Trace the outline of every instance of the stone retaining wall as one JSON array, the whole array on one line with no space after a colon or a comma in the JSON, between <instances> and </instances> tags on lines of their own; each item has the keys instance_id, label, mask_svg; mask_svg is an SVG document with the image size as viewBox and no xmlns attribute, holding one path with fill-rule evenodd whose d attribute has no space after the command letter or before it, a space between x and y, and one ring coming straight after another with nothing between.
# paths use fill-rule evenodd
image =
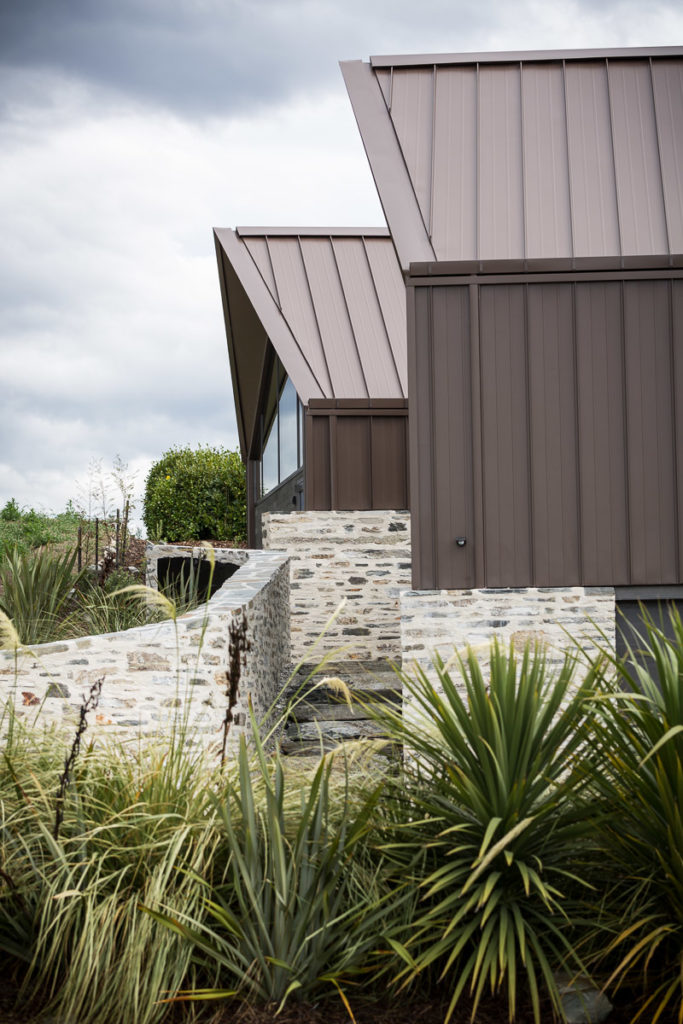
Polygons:
<instances>
[{"instance_id":1,"label":"stone retaining wall","mask_svg":"<svg viewBox=\"0 0 683 1024\"><path fill-rule=\"evenodd\" d=\"M411 584L410 516L407 512L385 511L303 511L283 514L269 513L263 515L263 543L265 549L285 551L291 558L291 614L292 660L319 660L325 653L343 646L348 648L343 656L364 660L383 658L400 659L401 649L399 592ZM312 653L311 648L344 596L347 600L346 606Z\"/></svg>"},{"instance_id":2,"label":"stone retaining wall","mask_svg":"<svg viewBox=\"0 0 683 1024\"><path fill-rule=\"evenodd\" d=\"M242 565L205 605L176 619L115 633L20 649L15 657L14 651L0 651L0 696L14 700L19 717L70 727L76 722L82 701L96 680L104 680L99 705L88 724L96 732L125 737L164 732L174 716L186 719L191 729L198 729L207 741L220 746L227 698L228 639L230 626L245 614L250 645L229 737L231 749L248 726L248 697L258 719L265 714L289 674L289 568L287 556L276 552L235 552L235 560Z\"/></svg>"},{"instance_id":3,"label":"stone retaining wall","mask_svg":"<svg viewBox=\"0 0 683 1024\"><path fill-rule=\"evenodd\" d=\"M408 671L414 662L425 668L430 665L433 652L437 651L445 662L457 650L470 646L486 649L495 634L506 644L512 639L521 646L528 641L546 644L548 662L560 663L572 637L588 647L615 643L615 597L613 588L587 587L488 589L453 591L405 591L401 593L402 664Z\"/></svg>"}]
</instances>

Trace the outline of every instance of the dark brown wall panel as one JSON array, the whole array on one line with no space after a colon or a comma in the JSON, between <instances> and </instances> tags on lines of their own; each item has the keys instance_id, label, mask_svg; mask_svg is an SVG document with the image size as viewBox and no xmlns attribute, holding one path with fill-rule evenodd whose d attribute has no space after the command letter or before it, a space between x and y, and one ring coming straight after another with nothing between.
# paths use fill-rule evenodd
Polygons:
<instances>
[{"instance_id":1,"label":"dark brown wall panel","mask_svg":"<svg viewBox=\"0 0 683 1024\"><path fill-rule=\"evenodd\" d=\"M683 583L683 281L678 268L569 271L564 264L554 273L491 272L416 283L409 300L409 356L411 399L410 434L414 561L413 585L418 588L669 585ZM454 547L457 535L468 538L464 550Z\"/></svg>"},{"instance_id":2,"label":"dark brown wall panel","mask_svg":"<svg viewBox=\"0 0 683 1024\"><path fill-rule=\"evenodd\" d=\"M623 370L623 342L621 284L617 282L595 282L575 285L575 300L577 365L577 399L579 442L582 580L585 585L626 584L630 579L628 548L628 510L624 445L626 433Z\"/></svg>"},{"instance_id":3,"label":"dark brown wall panel","mask_svg":"<svg viewBox=\"0 0 683 1024\"><path fill-rule=\"evenodd\" d=\"M683 580L683 383L683 280L673 280L671 284L673 370L676 468L677 490L677 520L678 552L678 578Z\"/></svg>"},{"instance_id":4,"label":"dark brown wall panel","mask_svg":"<svg viewBox=\"0 0 683 1024\"><path fill-rule=\"evenodd\" d=\"M529 463L529 435L526 336L524 289L516 286L496 285L481 287L480 294L481 406L485 561L485 584L490 587L529 586L533 581Z\"/></svg>"},{"instance_id":5,"label":"dark brown wall panel","mask_svg":"<svg viewBox=\"0 0 683 1024\"><path fill-rule=\"evenodd\" d=\"M530 459L534 580L542 580L545 585L577 585L580 579L579 536L578 462L573 293L572 284L528 285L527 297L530 434Z\"/></svg>"},{"instance_id":6,"label":"dark brown wall panel","mask_svg":"<svg viewBox=\"0 0 683 1024\"><path fill-rule=\"evenodd\" d=\"M433 435L435 423L435 408L433 399L432 352L432 288L422 287L411 291L408 297L408 383L411 406L410 450L411 539L413 554L413 585L432 590L436 585L435 534L433 496L434 492Z\"/></svg>"},{"instance_id":7,"label":"dark brown wall panel","mask_svg":"<svg viewBox=\"0 0 683 1024\"><path fill-rule=\"evenodd\" d=\"M433 409L425 413L431 417L437 414L433 429L434 487L433 499L435 542L435 586L440 587L442 580L457 577L463 587L474 586L474 558L475 554L472 473L472 406L471 393L469 289L463 288L439 288L434 291L433 304L432 360L433 376L432 388ZM467 541L462 547L455 542L459 536Z\"/></svg>"},{"instance_id":8,"label":"dark brown wall panel","mask_svg":"<svg viewBox=\"0 0 683 1024\"><path fill-rule=\"evenodd\" d=\"M370 419L371 446L372 509L406 509L408 504L407 459L407 417L375 416Z\"/></svg>"},{"instance_id":9,"label":"dark brown wall panel","mask_svg":"<svg viewBox=\"0 0 683 1024\"><path fill-rule=\"evenodd\" d=\"M403 509L408 508L408 473L407 400L352 400L332 399L312 401L306 413L305 492L305 507L312 510Z\"/></svg>"},{"instance_id":10,"label":"dark brown wall panel","mask_svg":"<svg viewBox=\"0 0 683 1024\"><path fill-rule=\"evenodd\" d=\"M314 417L306 416L305 453L305 501L307 509L316 510L327 510L331 508L331 471L330 446L330 422L328 417Z\"/></svg>"},{"instance_id":11,"label":"dark brown wall panel","mask_svg":"<svg viewBox=\"0 0 683 1024\"><path fill-rule=\"evenodd\" d=\"M372 508L372 488L369 417L340 416L336 418L336 499L335 508L346 510L360 510Z\"/></svg>"},{"instance_id":12,"label":"dark brown wall panel","mask_svg":"<svg viewBox=\"0 0 683 1024\"><path fill-rule=\"evenodd\" d=\"M629 512L631 567L631 582L639 584L676 583L678 556L676 538L676 482L672 388L672 326L668 281L631 281L624 284L624 306Z\"/></svg>"}]
</instances>

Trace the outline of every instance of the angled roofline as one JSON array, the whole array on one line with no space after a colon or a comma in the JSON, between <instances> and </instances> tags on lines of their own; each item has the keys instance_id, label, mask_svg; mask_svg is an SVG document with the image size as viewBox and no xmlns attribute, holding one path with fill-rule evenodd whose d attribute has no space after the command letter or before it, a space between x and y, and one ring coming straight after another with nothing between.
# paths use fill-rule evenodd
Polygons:
<instances>
[{"instance_id":1,"label":"angled roofline","mask_svg":"<svg viewBox=\"0 0 683 1024\"><path fill-rule=\"evenodd\" d=\"M310 397L324 397L324 390L298 345L291 330L247 250L240 242L237 233L231 229L214 228L214 235L237 275L252 306L293 382L298 394L306 400Z\"/></svg>"},{"instance_id":2,"label":"angled roofline","mask_svg":"<svg viewBox=\"0 0 683 1024\"><path fill-rule=\"evenodd\" d=\"M340 66L404 278L411 263L431 263L454 252L466 258L521 256L611 255L679 251L683 222L680 207L680 101L669 112L666 79L671 65L679 75L683 46L375 56L368 61L343 61ZM531 159L525 160L525 95L505 99L515 106L507 127L493 111L491 85L497 73L522 75L530 67L539 75L562 75L562 96L527 101L548 120L548 103L565 119L555 137L540 139L529 132ZM420 110L405 105L409 93L424 74L473 80L475 95L456 124L472 158L469 163L448 148L443 121L436 119L437 85L433 76L431 102L423 89ZM594 130L604 142L604 173L593 186L581 162L587 143L577 126L583 103L576 84L572 92L574 127L570 125L567 103L567 75L576 83L585 75L601 74L601 64L607 77L599 97L602 122ZM628 134L628 124L638 122L639 110L633 96L642 64L644 76L649 62L649 96L642 110L641 143ZM507 192L495 172L494 140L501 136L500 149L514 174ZM615 113L609 71L618 67L628 78ZM557 216L546 229L542 206L552 201L550 185L561 190L562 204L551 207ZM479 120L480 81L487 86L486 138ZM590 219L591 210L603 201L610 202L608 224ZM486 157L488 200L482 205L481 153ZM539 174L551 164L546 191L537 189ZM452 178L468 192L459 197L446 191ZM649 200L641 206L630 201L640 187ZM503 214L495 222L492 199L494 192ZM656 108L658 87L665 116L660 123ZM629 162L640 144L643 156ZM651 197L648 191L648 174L654 183ZM402 87L393 103L397 80ZM414 134L421 124L420 140Z\"/></svg>"},{"instance_id":3,"label":"angled roofline","mask_svg":"<svg viewBox=\"0 0 683 1024\"><path fill-rule=\"evenodd\" d=\"M608 48L523 51L501 51L428 54L371 56L369 60L370 66L374 68L407 67L485 63L538 62L597 60L604 58L623 58L641 59L651 57L683 56L683 46L663 46L658 47Z\"/></svg>"},{"instance_id":4,"label":"angled roofline","mask_svg":"<svg viewBox=\"0 0 683 1024\"><path fill-rule=\"evenodd\" d=\"M401 252L410 251L415 261L432 262L436 257L391 120L387 115L387 107L379 84L370 64L359 60L339 62L387 224L391 226L391 235L402 270L407 273L408 265L401 262ZM366 144L366 139L372 139L373 155L371 160Z\"/></svg>"},{"instance_id":5,"label":"angled roofline","mask_svg":"<svg viewBox=\"0 0 683 1024\"><path fill-rule=\"evenodd\" d=\"M234 230L237 237L368 237L389 237L389 228L376 226L368 227L303 227L299 226L289 227L269 227L237 226Z\"/></svg>"},{"instance_id":6,"label":"angled roofline","mask_svg":"<svg viewBox=\"0 0 683 1024\"><path fill-rule=\"evenodd\" d=\"M325 332L320 333L319 310L313 303L312 312L319 334L320 352L323 362L319 366L307 333L299 337L296 324L290 320L288 306L277 290L277 283L268 279L251 249L252 240L285 239L299 248L320 239L333 247L347 239L361 243L369 276L367 286L375 297L378 317L386 338L385 369L379 369L373 349L367 349L368 342L374 345L372 328L361 350L352 317L348 307L349 297L340 276L341 302L347 304L348 324L364 385L358 395L363 397L367 389L369 399L391 396L396 390L405 397L405 371L398 362L402 349L397 347L396 326L393 316L387 321L386 306L388 277L378 292L377 272L384 281L386 258L391 260L392 288L396 288L401 280L388 229L384 227L350 228L296 226L288 228L279 227L213 228L241 449L247 454L251 449L256 427L255 374L263 378L270 343L305 406L312 400L333 398L337 387L342 398L356 398L353 374L345 374L343 357L339 357L337 348L326 347ZM381 244L384 255L376 268L367 251L367 246ZM336 377L326 378L330 354L336 353ZM399 341L405 346L404 327ZM382 380L386 370L391 380ZM305 284L310 290L310 282L304 277ZM364 312L355 309L356 317Z\"/></svg>"}]
</instances>

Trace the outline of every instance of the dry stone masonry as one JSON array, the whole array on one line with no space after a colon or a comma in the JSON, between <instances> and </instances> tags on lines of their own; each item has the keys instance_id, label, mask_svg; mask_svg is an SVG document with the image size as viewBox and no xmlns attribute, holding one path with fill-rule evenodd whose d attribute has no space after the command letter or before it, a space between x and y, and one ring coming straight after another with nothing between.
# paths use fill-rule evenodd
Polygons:
<instances>
[{"instance_id":1,"label":"dry stone masonry","mask_svg":"<svg viewBox=\"0 0 683 1024\"><path fill-rule=\"evenodd\" d=\"M286 681L289 670L289 568L287 556L274 552L223 551L218 555L226 561L232 557L240 567L206 604L176 619L115 633L31 647L14 651L0 651L0 695L13 700L19 717L68 728L76 721L83 698L98 679L104 680L98 707L89 725L95 734L107 734L122 738L165 732L175 715L220 749L227 698L228 637L231 623L245 615L250 647L229 734L229 748L233 749L240 734L249 728L248 699L252 702L257 719L264 715Z\"/></svg>"},{"instance_id":2,"label":"dry stone masonry","mask_svg":"<svg viewBox=\"0 0 683 1024\"><path fill-rule=\"evenodd\" d=\"M265 549L284 551L291 557L291 628L293 661L320 659L326 652L345 647L344 657L367 661L383 658L399 659L401 651L399 592L411 585L410 515L405 511L307 511L282 514L268 513L263 516L263 544ZM343 597L347 600L345 607L311 654L311 649Z\"/></svg>"},{"instance_id":3,"label":"dry stone masonry","mask_svg":"<svg viewBox=\"0 0 683 1024\"><path fill-rule=\"evenodd\" d=\"M485 652L495 634L506 644L513 640L520 649L526 642L544 644L549 662L561 662L573 638L591 649L615 642L615 589L608 587L569 587L560 588L485 589L449 591L404 591L401 596L402 663L407 670L416 661L421 667L429 667L434 650L447 662L453 652L470 646Z\"/></svg>"}]
</instances>

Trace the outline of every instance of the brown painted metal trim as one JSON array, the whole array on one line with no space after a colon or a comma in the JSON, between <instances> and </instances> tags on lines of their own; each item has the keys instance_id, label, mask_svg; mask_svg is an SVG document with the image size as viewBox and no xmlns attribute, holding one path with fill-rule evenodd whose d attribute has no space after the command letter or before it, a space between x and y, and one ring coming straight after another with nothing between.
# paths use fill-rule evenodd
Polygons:
<instances>
[{"instance_id":1,"label":"brown painted metal trim","mask_svg":"<svg viewBox=\"0 0 683 1024\"><path fill-rule=\"evenodd\" d=\"M309 410L311 414L325 415L337 410L342 414L346 409L350 414L361 410L376 412L386 411L398 415L407 415L408 405L408 399L357 399L311 399L308 405Z\"/></svg>"},{"instance_id":2,"label":"brown painted metal trim","mask_svg":"<svg viewBox=\"0 0 683 1024\"><path fill-rule=\"evenodd\" d=\"M337 447L338 443L337 434L337 421L336 416L332 415L329 420L329 459L330 497L331 509L337 509L338 505L337 455Z\"/></svg>"},{"instance_id":3,"label":"brown painted metal trim","mask_svg":"<svg viewBox=\"0 0 683 1024\"><path fill-rule=\"evenodd\" d=\"M388 113L382 90L369 64L358 61L340 62L341 69L386 219L390 225L393 242L403 269L408 267L410 256L429 261L436 258L393 125Z\"/></svg>"},{"instance_id":4,"label":"brown painted metal trim","mask_svg":"<svg viewBox=\"0 0 683 1024\"><path fill-rule=\"evenodd\" d=\"M401 67L407 68L435 65L494 64L529 62L593 61L606 58L629 59L657 58L683 56L683 47L676 46L663 47L608 48L559 50L483 52L369 56L370 66L374 69Z\"/></svg>"},{"instance_id":5,"label":"brown painted metal trim","mask_svg":"<svg viewBox=\"0 0 683 1024\"><path fill-rule=\"evenodd\" d=\"M236 417L240 447L243 461L247 456L247 435L242 404L241 400L234 347L234 338L230 315L227 287L225 279L225 271L223 263L223 251L214 232L214 238L220 289L230 367L236 413Z\"/></svg>"},{"instance_id":6,"label":"brown painted metal trim","mask_svg":"<svg viewBox=\"0 0 683 1024\"><path fill-rule=\"evenodd\" d=\"M232 230L216 228L213 234L236 273L253 308L293 383L299 397L305 402L311 397L317 397L324 394L324 390L298 344L248 251Z\"/></svg>"},{"instance_id":7,"label":"brown painted metal trim","mask_svg":"<svg viewBox=\"0 0 683 1024\"><path fill-rule=\"evenodd\" d=\"M432 278L447 275L523 274L527 275L541 273L606 271L652 269L666 269L683 267L683 254L601 257L588 257L533 259L481 260L453 261L411 262L408 273L408 278L423 277Z\"/></svg>"},{"instance_id":8,"label":"brown painted metal trim","mask_svg":"<svg viewBox=\"0 0 683 1024\"><path fill-rule=\"evenodd\" d=\"M470 358L471 388L473 505L474 515L473 527L474 561L474 586L483 586L486 578L485 548L484 539L484 501L482 435L481 370L479 309L479 288L475 285L470 285L469 291L470 338L471 352Z\"/></svg>"},{"instance_id":9,"label":"brown painted metal trim","mask_svg":"<svg viewBox=\"0 0 683 1024\"><path fill-rule=\"evenodd\" d=\"M273 227L237 226L234 232L240 237L389 237L389 230L385 227L378 226L368 227L304 227L300 226L288 227L277 226Z\"/></svg>"},{"instance_id":10,"label":"brown painted metal trim","mask_svg":"<svg viewBox=\"0 0 683 1024\"><path fill-rule=\"evenodd\" d=\"M465 286L475 283L482 285L497 284L530 284L602 281L655 280L675 280L683 278L683 268L669 268L656 271L646 269L641 271L571 272L528 274L501 274L433 277L410 277L406 283L407 289L418 287L433 287L454 285Z\"/></svg>"},{"instance_id":11,"label":"brown painted metal trim","mask_svg":"<svg viewBox=\"0 0 683 1024\"><path fill-rule=\"evenodd\" d=\"M251 459L248 459L246 465L247 505L247 542L250 548L254 548L256 542L255 529L255 507L257 503L255 499L256 489L256 482L258 479L258 463Z\"/></svg>"}]
</instances>

